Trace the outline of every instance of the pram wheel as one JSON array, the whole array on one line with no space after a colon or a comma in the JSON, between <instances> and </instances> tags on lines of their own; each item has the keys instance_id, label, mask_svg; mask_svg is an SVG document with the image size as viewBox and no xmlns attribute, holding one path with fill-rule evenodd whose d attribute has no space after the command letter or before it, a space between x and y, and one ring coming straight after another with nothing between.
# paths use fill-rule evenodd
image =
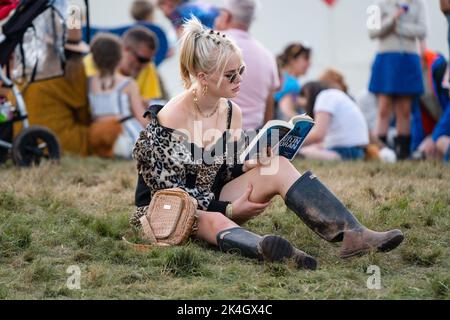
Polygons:
<instances>
[{"instance_id":1,"label":"pram wheel","mask_svg":"<svg viewBox=\"0 0 450 320\"><path fill-rule=\"evenodd\" d=\"M60 158L60 145L55 135L47 128L39 126L32 126L21 131L20 133L13 142L12 155L13 160L16 165L22 167L28 167L34 165L39 165L43 159L58 163Z\"/></svg>"}]
</instances>

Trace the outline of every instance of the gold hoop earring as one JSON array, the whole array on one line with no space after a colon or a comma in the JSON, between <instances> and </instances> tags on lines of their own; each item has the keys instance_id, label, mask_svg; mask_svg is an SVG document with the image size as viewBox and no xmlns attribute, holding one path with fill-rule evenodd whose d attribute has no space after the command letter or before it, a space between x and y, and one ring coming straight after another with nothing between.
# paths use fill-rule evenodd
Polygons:
<instances>
[{"instance_id":1,"label":"gold hoop earring","mask_svg":"<svg viewBox=\"0 0 450 320\"><path fill-rule=\"evenodd\" d=\"M206 84L203 88L202 92L203 96L206 96L208 92L208 87Z\"/></svg>"}]
</instances>

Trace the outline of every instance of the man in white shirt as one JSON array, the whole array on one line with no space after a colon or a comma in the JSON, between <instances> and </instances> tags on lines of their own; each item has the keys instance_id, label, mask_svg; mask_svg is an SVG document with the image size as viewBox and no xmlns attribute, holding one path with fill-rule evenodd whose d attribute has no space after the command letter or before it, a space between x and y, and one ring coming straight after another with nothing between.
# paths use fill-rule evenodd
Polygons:
<instances>
[{"instance_id":1,"label":"man in white shirt","mask_svg":"<svg viewBox=\"0 0 450 320\"><path fill-rule=\"evenodd\" d=\"M243 115L243 130L255 130L261 128L267 121L272 119L274 114L274 104L273 95L280 86L280 82L276 60L273 54L272 54L250 35L249 30L254 19L257 7L257 0L224 0L224 5L221 9L221 13L215 22L215 29L226 32L226 35L235 41L242 51L246 69L241 86L241 90L237 98L232 101L241 107Z\"/></svg>"}]
</instances>

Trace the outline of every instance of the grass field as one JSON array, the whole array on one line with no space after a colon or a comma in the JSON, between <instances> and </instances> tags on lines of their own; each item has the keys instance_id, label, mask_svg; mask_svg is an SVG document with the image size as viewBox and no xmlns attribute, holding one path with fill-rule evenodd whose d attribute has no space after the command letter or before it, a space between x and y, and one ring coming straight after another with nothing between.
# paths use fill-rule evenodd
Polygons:
<instances>
[{"instance_id":1,"label":"grass field","mask_svg":"<svg viewBox=\"0 0 450 320\"><path fill-rule=\"evenodd\" d=\"M450 299L450 168L437 163L404 163L393 165L374 163L336 164L296 162L300 171L311 169L333 190L364 224L378 230L399 228L405 232L405 241L399 248L388 254L378 253L346 261L339 259L339 245L327 243L315 236L278 198L264 215L248 223L246 227L257 233L282 235L318 259L319 269L313 273L297 270L288 264L263 264L235 255L221 253L200 242L193 242L184 247L154 250L148 253L139 253L125 246L119 239L129 229L128 219L133 207L136 178L134 162L114 162L92 159L64 158L59 166L46 165L28 170L19 170L9 165L0 168L0 299ZM381 290L369 290L366 285L369 277L367 270L373 264L381 269ZM67 285L69 266L77 266L80 271L80 290L70 290Z\"/></svg>"}]
</instances>

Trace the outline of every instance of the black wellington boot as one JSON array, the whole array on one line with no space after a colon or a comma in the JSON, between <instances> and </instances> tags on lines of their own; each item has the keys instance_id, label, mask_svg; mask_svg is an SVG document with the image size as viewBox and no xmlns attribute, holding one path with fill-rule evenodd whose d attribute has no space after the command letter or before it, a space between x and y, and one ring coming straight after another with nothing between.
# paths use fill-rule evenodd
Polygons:
<instances>
[{"instance_id":1,"label":"black wellington boot","mask_svg":"<svg viewBox=\"0 0 450 320\"><path fill-rule=\"evenodd\" d=\"M262 237L242 228L237 227L220 232L217 236L218 245L221 251L226 252L238 252L242 255L250 258L272 262L280 262L286 259L294 259L298 268L313 270L317 269L317 263L315 259L304 252L296 248L288 241L281 237L270 235Z\"/></svg>"},{"instance_id":2,"label":"black wellington boot","mask_svg":"<svg viewBox=\"0 0 450 320\"><path fill-rule=\"evenodd\" d=\"M388 146L388 141L387 136L378 136L378 139L386 146Z\"/></svg>"},{"instance_id":3,"label":"black wellington boot","mask_svg":"<svg viewBox=\"0 0 450 320\"><path fill-rule=\"evenodd\" d=\"M387 232L376 232L368 229L362 225L355 217L330 190L319 181L317 177L310 172L307 172L293 184L286 196L286 205L299 216L301 220L317 234L324 239L330 242L336 242L343 241L341 249L341 258L348 258L366 253L375 250L386 252L396 248L404 239L402 232L399 230L394 230Z\"/></svg>"},{"instance_id":4,"label":"black wellington boot","mask_svg":"<svg viewBox=\"0 0 450 320\"><path fill-rule=\"evenodd\" d=\"M411 149L411 138L412 137L408 136L399 135L394 139L395 143L395 151L399 160L406 160L410 157Z\"/></svg>"}]
</instances>

